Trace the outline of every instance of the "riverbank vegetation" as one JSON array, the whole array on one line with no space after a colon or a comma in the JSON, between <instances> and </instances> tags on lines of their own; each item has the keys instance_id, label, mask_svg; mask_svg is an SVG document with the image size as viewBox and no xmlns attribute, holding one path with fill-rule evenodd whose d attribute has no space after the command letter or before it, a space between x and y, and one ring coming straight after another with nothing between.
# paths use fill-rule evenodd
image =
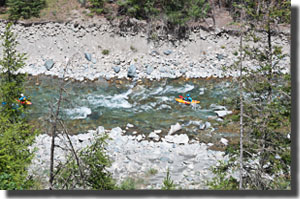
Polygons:
<instances>
[{"instance_id":1,"label":"riverbank vegetation","mask_svg":"<svg viewBox=\"0 0 300 199\"><path fill-rule=\"evenodd\" d=\"M125 21L131 18L147 21L149 28L152 26L163 26L166 31L170 33L175 33L185 37L188 33L190 29L199 25L199 23L206 24L208 28L212 30L216 28L217 18L222 18L219 13L227 12L234 21L226 21L222 26L227 25L238 19L240 15L238 7L242 6L243 2L234 0L217 0L172 0L168 1L150 0L82 0L39 0L35 1L21 0L2 0L0 3L0 18L6 19L32 21L36 22L41 21L68 21L76 15L76 19L79 15L83 19L87 19L90 17L104 17L108 20L114 20ZM281 1L266 1L266 3L270 2L274 2L276 9L281 11L276 13L278 18L276 23L285 24L289 24L289 20L291 4L291 0L283 0ZM264 1L257 0L247 2L247 6L256 13L262 14L260 8L264 6ZM248 15L248 19L253 19L253 16Z\"/></svg>"},{"instance_id":2,"label":"riverbank vegetation","mask_svg":"<svg viewBox=\"0 0 300 199\"><path fill-rule=\"evenodd\" d=\"M280 190L285 189L291 189L291 141L290 137L291 131L291 79L290 74L283 73L283 69L287 67L278 63L288 55L282 53L282 47L272 43L273 36L272 33L278 22L283 16L285 21L290 17L282 15L286 10L281 7L276 7L275 2L269 1L259 7L251 6L252 1L245 1L238 7L240 14L240 20L238 21L241 25L240 34L240 49L238 53L239 60L234 67L240 71L240 76L235 80L239 85L239 97L234 99L228 97L228 100L236 102L235 109L239 110L240 126L240 144L228 147L226 153L229 157L229 161L220 163L220 165L213 168L213 172L217 175L209 184L212 189L240 189L263 190L276 189ZM254 69L245 66L245 62L250 60L258 66ZM258 35L258 29L263 30L263 35ZM233 174L237 174L234 179Z\"/></svg>"},{"instance_id":3,"label":"riverbank vegetation","mask_svg":"<svg viewBox=\"0 0 300 199\"><path fill-rule=\"evenodd\" d=\"M19 98L24 91L24 87L25 75L21 74L16 74L16 71L24 66L25 55L17 52L16 49L18 43L12 31L11 26L13 24L8 24L4 33L1 37L3 49L3 56L0 60L0 103L1 101L0 110L0 189L9 190L20 189L18 190L29 189L34 185L34 180L28 176L27 168L31 163L33 156L33 152L27 147L31 146L38 132L34 130L32 126L28 125L26 113L27 106L17 102Z\"/></svg>"},{"instance_id":4,"label":"riverbank vegetation","mask_svg":"<svg viewBox=\"0 0 300 199\"><path fill-rule=\"evenodd\" d=\"M101 15L111 19L111 17L128 17L145 20L151 22L155 20L162 21L166 28L179 33L189 28L189 23L203 21L211 18L215 26L215 10L217 6L227 9L240 29L240 44L239 51L233 54L239 59L232 68L240 71L240 76L234 79L234 85L239 84L238 97L229 96L224 103L229 104L236 114L227 118L227 123L235 123L239 120L240 140L239 144L232 144L227 147L225 153L229 159L212 168L215 177L206 184L212 189L249 190L274 190L291 189L291 75L283 72L288 66L280 64L287 56L281 52L282 47L277 45L273 41L274 34L278 24L283 23L290 24L290 1L237 1L175 0L167 1L149 0L139 1L133 0L115 1L96 0L78 1L83 7L91 10L90 15ZM2 37L3 57L0 61L1 69L0 100L1 104L0 121L0 189L31 189L37 186L31 176L28 176L27 169L32 159L34 153L27 148L33 143L35 137L38 133L28 123L26 113L27 107L15 102L24 91L25 74L16 74L16 71L24 66L25 55L16 52L17 41L11 30L11 24L8 24L5 32ZM50 124L52 132L51 153L49 183L49 189L76 189L80 188L102 190L123 189L135 189L134 180L127 180L119 187L106 169L112 164L104 150L107 137L98 137L92 145L80 151L75 151L70 140L68 131L60 117L60 104L64 89L60 87L60 96L56 109L52 114ZM0 6L7 7L8 18L13 20L35 18L48 6L50 1L25 1L5 1L1 0ZM65 164L54 161L55 138L60 135L56 133L61 131L69 142L71 154ZM176 188L171 178L172 174L168 171L161 189L168 190ZM256 66L254 70L245 63L250 62ZM157 171L152 169L148 174L155 175ZM103 55L109 54L109 50L102 50Z\"/></svg>"}]
</instances>

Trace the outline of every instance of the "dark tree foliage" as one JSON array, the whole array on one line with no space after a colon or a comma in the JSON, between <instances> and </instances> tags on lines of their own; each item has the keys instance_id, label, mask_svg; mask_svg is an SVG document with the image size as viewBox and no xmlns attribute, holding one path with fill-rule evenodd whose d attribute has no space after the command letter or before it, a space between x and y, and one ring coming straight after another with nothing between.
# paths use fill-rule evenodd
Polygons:
<instances>
[{"instance_id":1,"label":"dark tree foliage","mask_svg":"<svg viewBox=\"0 0 300 199\"><path fill-rule=\"evenodd\" d=\"M0 6L4 6L6 4L6 0L0 0Z\"/></svg>"},{"instance_id":2,"label":"dark tree foliage","mask_svg":"<svg viewBox=\"0 0 300 199\"><path fill-rule=\"evenodd\" d=\"M25 76L22 74L17 74L17 70L24 66L24 54L19 54L16 50L17 42L11 28L12 24L8 24L4 33L1 38L3 41L2 45L3 49L3 58L0 59L0 117L0 189L13 190L28 189L33 186L33 181L28 179L27 172L27 168L31 162L33 153L27 148L32 145L37 132L32 130L32 127L26 123L26 118L25 107L18 103L16 100L24 90L24 86Z\"/></svg>"},{"instance_id":3,"label":"dark tree foliage","mask_svg":"<svg viewBox=\"0 0 300 199\"><path fill-rule=\"evenodd\" d=\"M18 121L18 120L22 115L23 112L21 107L17 103L16 99L18 99L24 91L24 86L23 86L25 79L25 74L16 74L16 72L24 66L25 55L16 51L16 48L18 44L16 37L13 33L11 29L12 24L8 24L4 33L1 38L3 41L2 45L3 47L3 57L0 61L0 67L1 65L0 74L0 102L2 103L0 115L8 118L12 122Z\"/></svg>"},{"instance_id":4,"label":"dark tree foliage","mask_svg":"<svg viewBox=\"0 0 300 199\"><path fill-rule=\"evenodd\" d=\"M244 59L251 62L257 68L245 67L242 68L243 74L237 81L243 84L242 88L244 112L239 114L244 118L243 126L246 138L243 143L244 147L243 156L242 160L243 164L240 169L236 162L238 158L239 152L236 147L228 148L227 154L230 159L212 170L217 176L210 184L211 188L227 189L228 185L232 185L237 186L237 181L230 180L233 174L242 168L242 189L268 190L273 189L291 189L291 141L290 137L291 129L290 119L291 107L291 77L289 73L285 74L283 71L289 66L283 63L284 59L287 55L282 53L282 47L274 44L272 32L280 21L289 18L289 8L281 6L284 1L280 2L272 1L257 1L244 0L242 4L237 6L241 13L246 12L245 21L241 20L240 23L248 27L248 29L243 36L246 43L242 48L240 55ZM220 171L228 173L224 176ZM240 100L233 100L240 103Z\"/></svg>"},{"instance_id":5,"label":"dark tree foliage","mask_svg":"<svg viewBox=\"0 0 300 199\"><path fill-rule=\"evenodd\" d=\"M40 10L46 6L46 0L7 0L7 4L9 7L9 18L12 20L17 20L21 18L28 19L32 17L39 17L40 13Z\"/></svg>"},{"instance_id":6,"label":"dark tree foliage","mask_svg":"<svg viewBox=\"0 0 300 199\"><path fill-rule=\"evenodd\" d=\"M206 17L210 9L209 3L205 0L170 0L166 1L166 0L162 1L156 0L126 0L124 1L119 1L118 4L120 5L119 14L124 15L128 15L140 19L148 19L152 17L162 16L165 15L169 23L182 25L187 22L191 20L198 20L202 18Z\"/></svg>"}]
</instances>

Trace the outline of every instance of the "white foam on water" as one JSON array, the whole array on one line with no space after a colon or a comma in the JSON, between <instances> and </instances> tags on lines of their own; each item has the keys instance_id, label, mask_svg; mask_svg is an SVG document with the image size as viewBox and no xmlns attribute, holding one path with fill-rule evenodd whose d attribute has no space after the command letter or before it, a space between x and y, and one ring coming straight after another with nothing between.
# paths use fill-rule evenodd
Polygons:
<instances>
[{"instance_id":1,"label":"white foam on water","mask_svg":"<svg viewBox=\"0 0 300 199\"><path fill-rule=\"evenodd\" d=\"M129 89L127 92L119 94L116 94L112 96L98 95L89 95L87 98L88 102L94 106L99 107L118 108L130 108L133 106L126 100L128 99L128 95L132 93L132 89Z\"/></svg>"},{"instance_id":2,"label":"white foam on water","mask_svg":"<svg viewBox=\"0 0 300 199\"><path fill-rule=\"evenodd\" d=\"M160 87L156 89L149 94L149 95L153 95L162 94L160 93L164 90L162 89L164 88Z\"/></svg>"},{"instance_id":3,"label":"white foam on water","mask_svg":"<svg viewBox=\"0 0 300 199\"><path fill-rule=\"evenodd\" d=\"M167 109L172 109L172 107L168 105L164 104L160 105L158 108L158 110Z\"/></svg>"},{"instance_id":4,"label":"white foam on water","mask_svg":"<svg viewBox=\"0 0 300 199\"><path fill-rule=\"evenodd\" d=\"M180 93L185 93L190 91L194 89L194 85L187 84L182 87L176 87L170 86L166 86L165 90L163 90L162 94L167 93L173 92Z\"/></svg>"},{"instance_id":5,"label":"white foam on water","mask_svg":"<svg viewBox=\"0 0 300 199\"><path fill-rule=\"evenodd\" d=\"M197 110L201 108L201 106L200 105L195 103L191 103L192 108L193 110Z\"/></svg>"},{"instance_id":6,"label":"white foam on water","mask_svg":"<svg viewBox=\"0 0 300 199\"><path fill-rule=\"evenodd\" d=\"M171 101L174 99L166 96L158 96L156 97L155 98L162 102Z\"/></svg>"},{"instance_id":7,"label":"white foam on water","mask_svg":"<svg viewBox=\"0 0 300 199\"><path fill-rule=\"evenodd\" d=\"M194 89L194 85L187 84L182 87L175 87L168 85L164 88L162 87L160 87L149 93L151 94L148 95L159 95L168 93L172 92L181 93L185 93L190 91Z\"/></svg>"},{"instance_id":8,"label":"white foam on water","mask_svg":"<svg viewBox=\"0 0 300 199\"><path fill-rule=\"evenodd\" d=\"M90 108L86 107L76 107L78 108L68 109L65 110L66 114L70 116L72 120L73 119L83 119L88 118L86 117L92 113L92 112Z\"/></svg>"},{"instance_id":9,"label":"white foam on water","mask_svg":"<svg viewBox=\"0 0 300 199\"><path fill-rule=\"evenodd\" d=\"M194 89L194 85L192 85L186 84L183 89L181 88L179 88L178 92L180 92L185 93L190 91Z\"/></svg>"}]
</instances>

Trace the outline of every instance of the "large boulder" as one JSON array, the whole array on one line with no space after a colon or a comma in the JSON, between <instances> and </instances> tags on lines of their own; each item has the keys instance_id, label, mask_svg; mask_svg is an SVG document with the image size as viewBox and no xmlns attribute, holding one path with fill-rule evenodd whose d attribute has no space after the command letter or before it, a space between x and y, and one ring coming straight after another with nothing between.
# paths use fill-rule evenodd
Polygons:
<instances>
[{"instance_id":1,"label":"large boulder","mask_svg":"<svg viewBox=\"0 0 300 199\"><path fill-rule=\"evenodd\" d=\"M131 65L128 70L128 72L127 76L130 78L132 78L136 76L136 69L135 65Z\"/></svg>"},{"instance_id":2,"label":"large boulder","mask_svg":"<svg viewBox=\"0 0 300 199\"><path fill-rule=\"evenodd\" d=\"M119 138L122 137L122 129L119 127L115 127L117 128L114 128L110 131L109 136L113 139Z\"/></svg>"},{"instance_id":3,"label":"large boulder","mask_svg":"<svg viewBox=\"0 0 300 199\"><path fill-rule=\"evenodd\" d=\"M214 112L218 115L217 116L222 118L226 116L227 115L232 114L232 111L222 110L224 111L216 111Z\"/></svg>"},{"instance_id":4,"label":"large boulder","mask_svg":"<svg viewBox=\"0 0 300 199\"><path fill-rule=\"evenodd\" d=\"M207 121L206 123L205 121L205 128L209 128L212 127L211 123Z\"/></svg>"},{"instance_id":5,"label":"large boulder","mask_svg":"<svg viewBox=\"0 0 300 199\"><path fill-rule=\"evenodd\" d=\"M94 58L92 58L91 61L94 65L95 64L97 63L97 60Z\"/></svg>"},{"instance_id":6,"label":"large boulder","mask_svg":"<svg viewBox=\"0 0 300 199\"><path fill-rule=\"evenodd\" d=\"M169 135L165 136L165 141L170 143L181 144L187 144L189 140L188 136L186 134L183 134L179 135Z\"/></svg>"},{"instance_id":7,"label":"large boulder","mask_svg":"<svg viewBox=\"0 0 300 199\"><path fill-rule=\"evenodd\" d=\"M150 55L155 56L160 55L160 53L158 51L154 50L150 53Z\"/></svg>"},{"instance_id":8,"label":"large boulder","mask_svg":"<svg viewBox=\"0 0 300 199\"><path fill-rule=\"evenodd\" d=\"M114 66L113 69L115 73L119 73L120 71L120 67L118 66Z\"/></svg>"},{"instance_id":9,"label":"large boulder","mask_svg":"<svg viewBox=\"0 0 300 199\"><path fill-rule=\"evenodd\" d=\"M165 55L169 55L173 52L171 50L167 50L165 51L164 52Z\"/></svg>"},{"instance_id":10,"label":"large boulder","mask_svg":"<svg viewBox=\"0 0 300 199\"><path fill-rule=\"evenodd\" d=\"M224 144L226 147L228 144L228 140L224 138L221 138L220 143Z\"/></svg>"},{"instance_id":11,"label":"large boulder","mask_svg":"<svg viewBox=\"0 0 300 199\"><path fill-rule=\"evenodd\" d=\"M152 132L148 135L149 140L150 139L154 139L152 140L158 141L159 139L159 137L156 133Z\"/></svg>"},{"instance_id":12,"label":"large boulder","mask_svg":"<svg viewBox=\"0 0 300 199\"><path fill-rule=\"evenodd\" d=\"M154 69L152 66L148 65L146 71L146 72L149 76L153 71Z\"/></svg>"},{"instance_id":13,"label":"large boulder","mask_svg":"<svg viewBox=\"0 0 300 199\"><path fill-rule=\"evenodd\" d=\"M226 110L227 110L225 106L218 105L214 104L211 104L210 107L213 111Z\"/></svg>"},{"instance_id":14,"label":"large boulder","mask_svg":"<svg viewBox=\"0 0 300 199\"><path fill-rule=\"evenodd\" d=\"M184 69L180 69L180 73L183 74L187 73L186 72L186 69L182 68Z\"/></svg>"},{"instance_id":15,"label":"large boulder","mask_svg":"<svg viewBox=\"0 0 300 199\"><path fill-rule=\"evenodd\" d=\"M92 59L92 57L90 53L85 53L85 58L89 61L93 60Z\"/></svg>"},{"instance_id":16,"label":"large boulder","mask_svg":"<svg viewBox=\"0 0 300 199\"><path fill-rule=\"evenodd\" d=\"M96 133L100 135L106 134L105 133L105 128L103 126L99 126L96 130Z\"/></svg>"},{"instance_id":17,"label":"large boulder","mask_svg":"<svg viewBox=\"0 0 300 199\"><path fill-rule=\"evenodd\" d=\"M168 135L171 135L178 131L182 129L181 125L178 123L174 124L176 125L171 125L171 129L169 130Z\"/></svg>"},{"instance_id":18,"label":"large boulder","mask_svg":"<svg viewBox=\"0 0 300 199\"><path fill-rule=\"evenodd\" d=\"M50 68L53 68L54 64L54 62L51 58L50 60L47 60L44 65L45 65L45 66L48 71L52 69Z\"/></svg>"},{"instance_id":19,"label":"large boulder","mask_svg":"<svg viewBox=\"0 0 300 199\"><path fill-rule=\"evenodd\" d=\"M204 123L200 123L199 125L199 129L202 130L203 130L207 127L206 126Z\"/></svg>"}]
</instances>

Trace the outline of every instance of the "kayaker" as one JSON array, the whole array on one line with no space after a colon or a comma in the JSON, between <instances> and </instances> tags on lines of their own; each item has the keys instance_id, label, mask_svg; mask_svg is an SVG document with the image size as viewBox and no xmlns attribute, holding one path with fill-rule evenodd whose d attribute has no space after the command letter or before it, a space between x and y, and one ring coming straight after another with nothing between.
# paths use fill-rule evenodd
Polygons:
<instances>
[{"instance_id":1,"label":"kayaker","mask_svg":"<svg viewBox=\"0 0 300 199\"><path fill-rule=\"evenodd\" d=\"M191 99L190 94L187 94L185 98L184 99L185 101L192 102L192 97Z\"/></svg>"},{"instance_id":2,"label":"kayaker","mask_svg":"<svg viewBox=\"0 0 300 199\"><path fill-rule=\"evenodd\" d=\"M27 99L26 96L25 97L22 93L21 96L19 99L22 105L23 104L25 103Z\"/></svg>"}]
</instances>

